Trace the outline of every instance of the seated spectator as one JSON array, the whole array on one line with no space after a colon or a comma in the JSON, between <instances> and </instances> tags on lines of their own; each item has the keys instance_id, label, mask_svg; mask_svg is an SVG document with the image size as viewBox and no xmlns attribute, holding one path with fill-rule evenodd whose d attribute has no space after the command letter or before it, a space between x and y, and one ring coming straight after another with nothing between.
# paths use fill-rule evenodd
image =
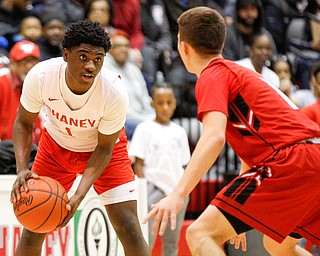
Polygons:
<instances>
[{"instance_id":1,"label":"seated spectator","mask_svg":"<svg viewBox=\"0 0 320 256\"><path fill-rule=\"evenodd\" d=\"M2 68L0 75L0 152L0 174L16 174L16 165L13 147L13 125L17 115L24 78L33 66L37 64L40 59L40 50L38 46L30 41L24 40L15 44L14 45L9 54L10 61L7 68ZM30 157L29 166L30 169L37 151L37 145L40 139L42 127L42 119L38 118L34 124L33 135L33 143Z\"/></svg>"},{"instance_id":2,"label":"seated spectator","mask_svg":"<svg viewBox=\"0 0 320 256\"><path fill-rule=\"evenodd\" d=\"M112 47L109 51L104 60L104 66L120 75L124 85L125 85L129 96L129 107L125 127L128 140L131 140L134 131L136 127L140 122L154 118L155 113L150 104L152 102L148 92L147 86L141 71L137 66L129 61L130 42L127 34L123 31L117 30L116 34L111 34Z\"/></svg>"},{"instance_id":3,"label":"seated spectator","mask_svg":"<svg viewBox=\"0 0 320 256\"><path fill-rule=\"evenodd\" d=\"M279 54L285 54L287 50L287 40L285 40L287 31L288 24L291 19L300 15L304 10L303 6L300 7L300 5L308 1L303 1L281 0L282 1L274 0L262 0L265 20L265 25L266 29L270 32L274 40Z\"/></svg>"},{"instance_id":4,"label":"seated spectator","mask_svg":"<svg viewBox=\"0 0 320 256\"><path fill-rule=\"evenodd\" d=\"M19 27L22 20L26 17L32 14L33 14L32 8L31 1L27 0L4 0L0 1L0 34L3 35L11 35L18 32Z\"/></svg>"},{"instance_id":5,"label":"seated spectator","mask_svg":"<svg viewBox=\"0 0 320 256\"><path fill-rule=\"evenodd\" d=\"M62 57L62 42L64 35L65 29L65 25L64 21L59 14L49 13L42 16L42 25L43 27L42 36L36 41L40 48L41 60L45 60L56 57Z\"/></svg>"},{"instance_id":6,"label":"seated spectator","mask_svg":"<svg viewBox=\"0 0 320 256\"><path fill-rule=\"evenodd\" d=\"M92 21L99 22L102 27L106 29L106 31L110 34L114 34L116 30L112 25L113 13L113 7L111 3L111 0L92 0L86 5L84 14L86 18Z\"/></svg>"},{"instance_id":7,"label":"seated spectator","mask_svg":"<svg viewBox=\"0 0 320 256\"><path fill-rule=\"evenodd\" d=\"M142 30L144 34L144 43L142 49L142 53L143 61L141 70L144 74L146 79L150 84L154 83L157 71L160 71L165 74L167 70L168 65L170 65L170 58L172 50L172 38L170 33L168 20L165 9L164 5L161 0L140 0L141 18L141 22Z\"/></svg>"},{"instance_id":8,"label":"seated spectator","mask_svg":"<svg viewBox=\"0 0 320 256\"><path fill-rule=\"evenodd\" d=\"M277 53L276 45L272 36L266 29L263 22L264 19L263 14L262 4L260 0L237 0L235 7L235 12L233 21L232 25L227 26L227 35L225 43L223 50L223 57L227 59L234 60L239 60L248 57L250 48L250 37L257 32L262 31L268 36L271 41L271 45L273 54Z\"/></svg>"},{"instance_id":9,"label":"seated spectator","mask_svg":"<svg viewBox=\"0 0 320 256\"><path fill-rule=\"evenodd\" d=\"M37 0L39 1L34 1L33 8L33 12L34 12L40 16L44 14L50 13L55 14L59 14L62 20L64 20L65 25L68 26L72 23L82 19L84 18L84 9L82 1L72 0Z\"/></svg>"},{"instance_id":10,"label":"seated spectator","mask_svg":"<svg viewBox=\"0 0 320 256\"><path fill-rule=\"evenodd\" d=\"M31 15L33 16L28 16L23 19L22 19L21 23L19 27L19 31L17 34L13 35L13 40L14 42L18 42L24 40L28 40L34 42L36 42L42 35L42 26L40 18L37 16Z\"/></svg>"},{"instance_id":11,"label":"seated spectator","mask_svg":"<svg viewBox=\"0 0 320 256\"><path fill-rule=\"evenodd\" d=\"M266 63L271 59L272 53L272 48L271 43L272 45L270 38L263 32L261 31L256 33L251 36L249 44L250 48L249 53L249 57L236 61L239 65L244 66L261 74L269 83L278 88L280 87L280 80L277 74L266 66Z\"/></svg>"},{"instance_id":12,"label":"seated spectator","mask_svg":"<svg viewBox=\"0 0 320 256\"><path fill-rule=\"evenodd\" d=\"M112 6L114 13L112 24L114 28L122 30L126 32L129 38L130 44L131 46L129 54L130 54L130 61L131 61L141 68L142 63L143 59L141 52L143 46L144 36L141 28L140 7L139 0L125 0L127 1L119 0L112 0Z\"/></svg>"},{"instance_id":13,"label":"seated spectator","mask_svg":"<svg viewBox=\"0 0 320 256\"><path fill-rule=\"evenodd\" d=\"M306 9L304 14L305 20L304 32L305 38L294 42L290 42L291 44L299 49L296 60L297 66L296 71L299 81L301 89L310 89L309 80L311 67L319 61L320 55L320 2L318 1L313 5L309 4Z\"/></svg>"},{"instance_id":14,"label":"seated spectator","mask_svg":"<svg viewBox=\"0 0 320 256\"><path fill-rule=\"evenodd\" d=\"M299 86L293 81L295 81L294 77L292 73L292 66L287 56L283 55L277 55L279 56L274 56L273 60L271 64L271 68L278 76L280 80L280 90L300 108L310 104L314 101L314 97L311 90L299 90Z\"/></svg>"},{"instance_id":15,"label":"seated spectator","mask_svg":"<svg viewBox=\"0 0 320 256\"><path fill-rule=\"evenodd\" d=\"M40 54L39 47L35 44L29 41L25 40L15 44L11 50L9 55L10 61L9 68L2 71L0 78L0 99L1 97L0 106L0 140L12 140L13 137L12 130L15 119L20 101L23 83L25 77L29 71L40 59ZM37 144L39 140L41 132L39 128L40 123L37 123L37 127L35 127L34 134L34 138L33 142Z\"/></svg>"},{"instance_id":16,"label":"seated spectator","mask_svg":"<svg viewBox=\"0 0 320 256\"><path fill-rule=\"evenodd\" d=\"M0 76L0 152L0 174L15 174L16 169L15 164L15 158L13 150L13 127L19 105L23 82L28 72L40 59L40 51L37 45L29 41L24 40L15 44L11 50L9 55L10 59L9 68L2 68ZM32 164L36 151L36 146L38 143L40 138L42 126L42 122L40 118L38 118L34 126L33 135L33 143L32 154L30 160L30 164Z\"/></svg>"}]
</instances>

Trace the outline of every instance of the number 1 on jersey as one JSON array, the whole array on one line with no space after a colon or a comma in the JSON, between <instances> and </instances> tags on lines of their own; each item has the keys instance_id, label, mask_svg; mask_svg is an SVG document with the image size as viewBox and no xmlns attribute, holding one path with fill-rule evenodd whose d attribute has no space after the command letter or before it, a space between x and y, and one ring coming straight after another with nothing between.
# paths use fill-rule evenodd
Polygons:
<instances>
[{"instance_id":1,"label":"number 1 on jersey","mask_svg":"<svg viewBox=\"0 0 320 256\"><path fill-rule=\"evenodd\" d=\"M67 127L65 128L68 134L68 135L72 136L72 134L70 128Z\"/></svg>"}]
</instances>

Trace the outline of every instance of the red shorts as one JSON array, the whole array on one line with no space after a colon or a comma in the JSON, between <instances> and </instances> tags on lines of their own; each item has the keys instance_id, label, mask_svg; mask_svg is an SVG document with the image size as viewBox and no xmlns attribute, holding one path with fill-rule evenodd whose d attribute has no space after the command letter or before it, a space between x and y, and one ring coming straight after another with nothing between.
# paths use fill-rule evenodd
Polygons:
<instances>
[{"instance_id":1,"label":"red shorts","mask_svg":"<svg viewBox=\"0 0 320 256\"><path fill-rule=\"evenodd\" d=\"M268 161L261 164L262 167L253 168L247 171L235 179L220 191L216 197L211 203L231 215L237 218L247 224L251 227L260 231L280 243L291 233L297 233L317 245L320 245L320 144L312 144L302 143L290 146L280 150Z\"/></svg>"},{"instance_id":2,"label":"red shorts","mask_svg":"<svg viewBox=\"0 0 320 256\"><path fill-rule=\"evenodd\" d=\"M51 137L46 130L44 130L41 137L38 150L32 169L38 175L51 177L60 182L67 191L69 191L74 181L78 174L82 174L86 167L88 160L92 153L93 152L74 152L66 149L58 145ZM119 137L120 141L116 143L112 155L112 157L108 165L104 171L94 184L94 188L98 195L102 194L104 192L121 185L135 180L134 175L131 165L131 161L127 152L127 141L126 136L123 136L124 131L123 129Z\"/></svg>"}]
</instances>

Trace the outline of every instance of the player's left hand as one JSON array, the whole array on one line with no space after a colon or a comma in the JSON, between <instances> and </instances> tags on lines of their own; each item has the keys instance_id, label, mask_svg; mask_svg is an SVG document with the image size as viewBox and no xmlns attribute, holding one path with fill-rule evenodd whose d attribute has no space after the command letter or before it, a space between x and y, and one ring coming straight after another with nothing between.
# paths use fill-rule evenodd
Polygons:
<instances>
[{"instance_id":1,"label":"player's left hand","mask_svg":"<svg viewBox=\"0 0 320 256\"><path fill-rule=\"evenodd\" d=\"M157 203L153 205L152 206L152 210L150 210L146 217L143 221L144 224L154 217L154 222L152 228L152 234L155 235L159 234L161 236L163 235L165 231L169 221L170 219L171 225L171 230L174 230L176 227L176 218L178 214L183 207L185 202L185 198L182 197L177 195L171 194L161 200Z\"/></svg>"},{"instance_id":2,"label":"player's left hand","mask_svg":"<svg viewBox=\"0 0 320 256\"><path fill-rule=\"evenodd\" d=\"M242 233L230 239L230 244L234 245L235 249L239 249L241 244L241 247L242 251L246 251L247 250L246 243L246 237L245 233Z\"/></svg>"},{"instance_id":3,"label":"player's left hand","mask_svg":"<svg viewBox=\"0 0 320 256\"><path fill-rule=\"evenodd\" d=\"M80 204L82 200L79 196L75 195L71 196L68 203L66 206L67 211L68 209L68 213L64 220L55 230L58 230L66 226L70 220L74 215Z\"/></svg>"}]
</instances>

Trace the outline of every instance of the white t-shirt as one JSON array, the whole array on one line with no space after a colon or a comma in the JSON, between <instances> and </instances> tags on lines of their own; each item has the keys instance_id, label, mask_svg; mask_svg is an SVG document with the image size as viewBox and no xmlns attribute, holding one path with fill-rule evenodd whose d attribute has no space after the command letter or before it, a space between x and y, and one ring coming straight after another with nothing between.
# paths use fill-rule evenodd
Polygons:
<instances>
[{"instance_id":1,"label":"white t-shirt","mask_svg":"<svg viewBox=\"0 0 320 256\"><path fill-rule=\"evenodd\" d=\"M278 76L274 71L270 69L266 66L263 66L261 74L270 84L278 88L280 87L280 80ZM256 71L254 67L250 58L245 58L234 62L244 67L248 68L254 71Z\"/></svg>"},{"instance_id":2,"label":"white t-shirt","mask_svg":"<svg viewBox=\"0 0 320 256\"><path fill-rule=\"evenodd\" d=\"M187 165L190 159L190 150L186 131L180 126L172 122L167 125L163 125L151 120L147 120L138 125L135 131L129 147L129 155L131 156L140 158L144 160L143 172L147 181L152 183L163 191L167 195L171 192L183 174L184 171L183 166Z\"/></svg>"},{"instance_id":3,"label":"white t-shirt","mask_svg":"<svg viewBox=\"0 0 320 256\"><path fill-rule=\"evenodd\" d=\"M38 113L44 105L45 113L46 111L45 126L48 132L55 141L61 146L69 150L77 152L92 152L95 148L98 142L98 131L103 134L112 134L118 131L123 127L128 107L128 96L126 90L117 74L103 67L95 79L94 84L85 94L79 95L72 93L65 83L65 74L67 63L60 57L44 61L39 63L32 68L27 75L24 81L22 95L20 100L23 107L28 111L34 113Z\"/></svg>"}]
</instances>

